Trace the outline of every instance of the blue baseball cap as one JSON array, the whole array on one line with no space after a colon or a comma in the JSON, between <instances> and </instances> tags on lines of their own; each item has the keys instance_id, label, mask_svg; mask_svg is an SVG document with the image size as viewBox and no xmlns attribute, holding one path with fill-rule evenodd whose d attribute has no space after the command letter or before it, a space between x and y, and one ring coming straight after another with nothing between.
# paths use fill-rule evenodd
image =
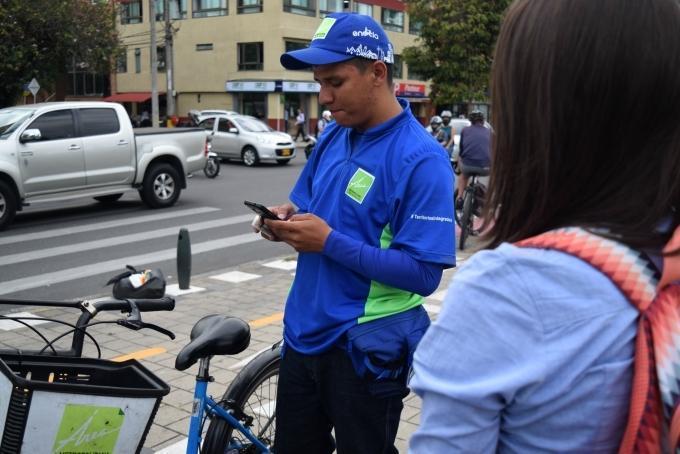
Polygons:
<instances>
[{"instance_id":1,"label":"blue baseball cap","mask_svg":"<svg viewBox=\"0 0 680 454\"><path fill-rule=\"evenodd\" d=\"M394 56L393 47L383 29L372 17L355 13L334 13L325 17L313 36L309 47L281 54L280 63L287 69L296 70L321 65L337 63L358 57L374 60L380 60L390 64L394 64Z\"/></svg>"}]
</instances>

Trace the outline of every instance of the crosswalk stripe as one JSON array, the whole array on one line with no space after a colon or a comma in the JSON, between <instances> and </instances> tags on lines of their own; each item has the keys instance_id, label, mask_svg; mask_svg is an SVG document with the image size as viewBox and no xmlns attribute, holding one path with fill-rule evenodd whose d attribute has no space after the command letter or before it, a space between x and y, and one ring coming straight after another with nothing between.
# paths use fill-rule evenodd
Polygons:
<instances>
[{"instance_id":1,"label":"crosswalk stripe","mask_svg":"<svg viewBox=\"0 0 680 454\"><path fill-rule=\"evenodd\" d=\"M179 226L175 226L165 228L91 241L36 250L28 252L0 256L0 265L2 266L57 256L61 255L126 244L173 235L177 235L179 230ZM246 222L252 220L252 215L241 215L228 218L206 221L187 225L182 227L187 228L190 233L203 230Z\"/></svg>"},{"instance_id":2,"label":"crosswalk stripe","mask_svg":"<svg viewBox=\"0 0 680 454\"><path fill-rule=\"evenodd\" d=\"M121 270L127 264L132 264L139 267L161 261L173 259L176 257L176 249L172 248L151 253L119 258L102 262L89 264L62 270L8 281L0 282L0 295L8 294L34 288L78 279L104 273ZM198 254L227 248L260 240L262 236L252 233L247 233L221 239L192 244L192 254Z\"/></svg>"},{"instance_id":3,"label":"crosswalk stripe","mask_svg":"<svg viewBox=\"0 0 680 454\"><path fill-rule=\"evenodd\" d=\"M11 235L0 238L0 245L50 238L66 235L110 228L130 225L161 220L165 219L206 213L220 210L214 207L201 207L192 209L174 211L166 210L153 214L141 216L137 216L114 220L68 227L54 229L32 233ZM251 220L253 215L250 215Z\"/></svg>"}]
</instances>

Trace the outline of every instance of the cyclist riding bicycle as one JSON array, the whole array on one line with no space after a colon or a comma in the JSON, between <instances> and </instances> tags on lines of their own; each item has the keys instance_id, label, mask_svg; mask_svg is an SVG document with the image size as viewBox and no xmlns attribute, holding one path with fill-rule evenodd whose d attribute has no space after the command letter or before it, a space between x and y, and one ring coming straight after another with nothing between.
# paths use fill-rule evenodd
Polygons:
<instances>
[{"instance_id":1,"label":"cyclist riding bicycle","mask_svg":"<svg viewBox=\"0 0 680 454\"><path fill-rule=\"evenodd\" d=\"M451 111L447 110L441 111L442 124L440 128L446 134L447 140L444 146L447 150L450 158L453 151L454 142L455 130L452 123L451 124L452 115Z\"/></svg>"},{"instance_id":2,"label":"cyclist riding bicycle","mask_svg":"<svg viewBox=\"0 0 680 454\"><path fill-rule=\"evenodd\" d=\"M456 203L457 208L462 207L462 196L467 185L469 177L474 174L479 175L488 175L490 164L490 145L491 133L490 128L485 127L485 119L484 114L480 111L472 111L468 118L472 124L461 131L459 160L461 167L461 174L458 179L456 191L457 196Z\"/></svg>"},{"instance_id":3,"label":"cyclist riding bicycle","mask_svg":"<svg viewBox=\"0 0 680 454\"><path fill-rule=\"evenodd\" d=\"M444 147L448 141L448 137L445 131L442 127L442 118L436 115L431 118L430 125L430 132L432 136L436 139L438 143Z\"/></svg>"}]
</instances>

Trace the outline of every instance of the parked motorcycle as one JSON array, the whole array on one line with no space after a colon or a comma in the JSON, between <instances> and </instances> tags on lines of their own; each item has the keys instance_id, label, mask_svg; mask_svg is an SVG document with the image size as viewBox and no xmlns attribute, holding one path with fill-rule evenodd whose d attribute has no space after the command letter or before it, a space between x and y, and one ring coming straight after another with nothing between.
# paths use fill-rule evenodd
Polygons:
<instances>
[{"instance_id":1,"label":"parked motorcycle","mask_svg":"<svg viewBox=\"0 0 680 454\"><path fill-rule=\"evenodd\" d=\"M205 166L203 170L206 177L210 178L214 178L218 176L220 171L220 160L216 153L209 151L207 160Z\"/></svg>"}]
</instances>

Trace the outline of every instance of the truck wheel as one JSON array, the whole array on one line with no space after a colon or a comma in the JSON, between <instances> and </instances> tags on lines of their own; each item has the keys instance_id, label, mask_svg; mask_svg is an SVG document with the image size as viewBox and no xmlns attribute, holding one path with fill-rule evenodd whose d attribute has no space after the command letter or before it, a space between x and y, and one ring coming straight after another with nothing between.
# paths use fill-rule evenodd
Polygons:
<instances>
[{"instance_id":1,"label":"truck wheel","mask_svg":"<svg viewBox=\"0 0 680 454\"><path fill-rule=\"evenodd\" d=\"M242 154L242 158L245 165L249 167L256 166L259 162L259 157L256 149L250 146L248 146L243 149Z\"/></svg>"},{"instance_id":2,"label":"truck wheel","mask_svg":"<svg viewBox=\"0 0 680 454\"><path fill-rule=\"evenodd\" d=\"M172 166L166 163L154 164L148 171L143 182L142 188L140 194L143 202L151 208L162 208L174 205L178 199L181 191L179 184L179 175L176 169Z\"/></svg>"},{"instance_id":3,"label":"truck wheel","mask_svg":"<svg viewBox=\"0 0 680 454\"><path fill-rule=\"evenodd\" d=\"M94 197L95 200L104 204L107 204L115 202L121 198L123 194L119 194L113 194L101 196Z\"/></svg>"},{"instance_id":4,"label":"truck wheel","mask_svg":"<svg viewBox=\"0 0 680 454\"><path fill-rule=\"evenodd\" d=\"M10 224L16 213L16 198L14 192L8 184L1 180L0 181L0 230L2 230Z\"/></svg>"}]
</instances>

